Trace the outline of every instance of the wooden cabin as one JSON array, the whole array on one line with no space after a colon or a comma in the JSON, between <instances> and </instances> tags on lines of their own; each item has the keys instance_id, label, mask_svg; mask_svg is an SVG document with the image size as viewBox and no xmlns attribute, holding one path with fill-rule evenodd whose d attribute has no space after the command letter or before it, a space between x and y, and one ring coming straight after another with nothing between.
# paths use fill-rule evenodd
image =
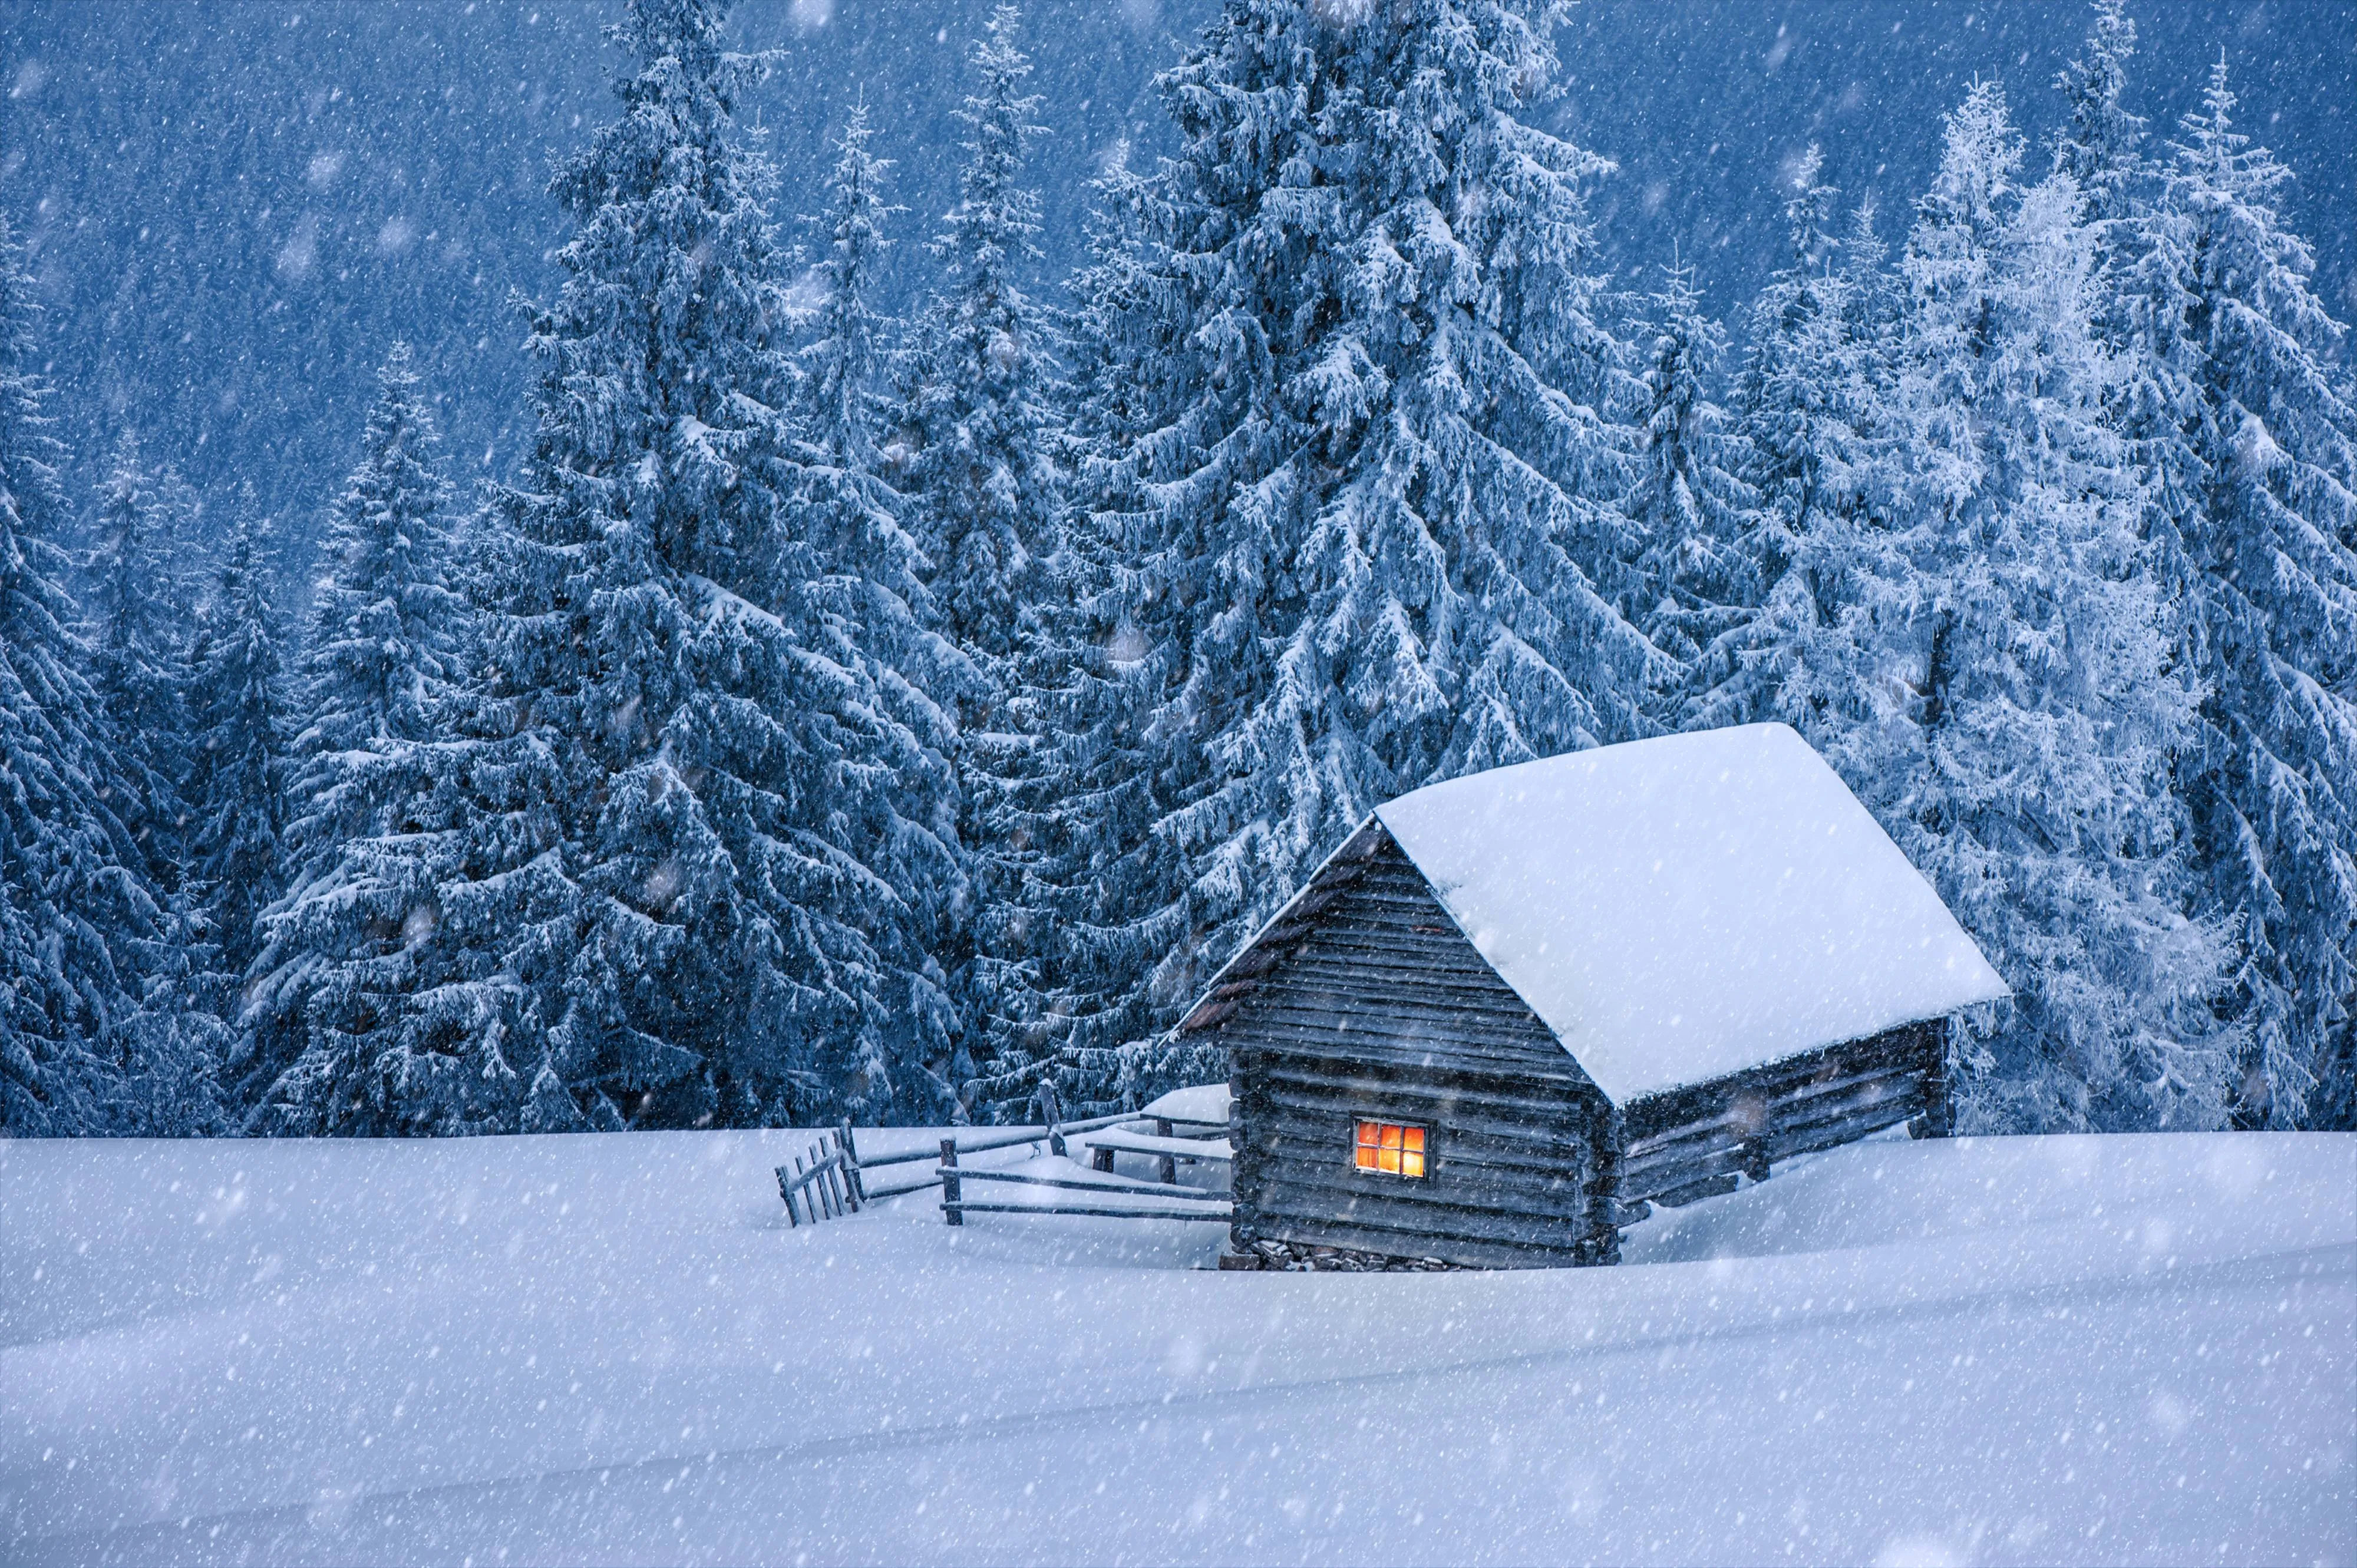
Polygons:
<instances>
[{"instance_id":1,"label":"wooden cabin","mask_svg":"<svg viewBox=\"0 0 2357 1568\"><path fill-rule=\"evenodd\" d=\"M1472 1266L1542 1266L1616 1262L1620 1231L1660 1205L1678 1205L1767 1177L1774 1163L1906 1122L1919 1136L1948 1131L1948 1018L2007 990L1927 883L1824 761L1788 726L1756 725L1630 743L1490 771L1422 789L1378 809L1219 974L1178 1031L1225 1043L1231 1064L1236 1262L1328 1249Z\"/></svg>"}]
</instances>

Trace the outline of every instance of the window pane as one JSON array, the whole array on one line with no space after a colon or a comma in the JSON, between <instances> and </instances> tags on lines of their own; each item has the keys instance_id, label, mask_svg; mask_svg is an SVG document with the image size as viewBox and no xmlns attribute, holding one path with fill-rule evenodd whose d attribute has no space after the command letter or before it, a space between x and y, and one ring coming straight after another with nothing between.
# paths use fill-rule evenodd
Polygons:
<instances>
[{"instance_id":1,"label":"window pane","mask_svg":"<svg viewBox=\"0 0 2357 1568\"><path fill-rule=\"evenodd\" d=\"M1425 1147L1426 1130L1420 1127L1405 1127L1402 1129L1404 1149L1414 1151L1420 1151Z\"/></svg>"},{"instance_id":2,"label":"window pane","mask_svg":"<svg viewBox=\"0 0 2357 1568\"><path fill-rule=\"evenodd\" d=\"M1379 1169L1391 1174L1398 1174L1400 1169L1400 1155L1396 1148L1387 1147L1379 1152Z\"/></svg>"},{"instance_id":3,"label":"window pane","mask_svg":"<svg viewBox=\"0 0 2357 1568\"><path fill-rule=\"evenodd\" d=\"M1422 1177L1425 1174L1425 1164L1423 1153L1412 1150L1403 1154L1401 1175L1412 1177Z\"/></svg>"}]
</instances>

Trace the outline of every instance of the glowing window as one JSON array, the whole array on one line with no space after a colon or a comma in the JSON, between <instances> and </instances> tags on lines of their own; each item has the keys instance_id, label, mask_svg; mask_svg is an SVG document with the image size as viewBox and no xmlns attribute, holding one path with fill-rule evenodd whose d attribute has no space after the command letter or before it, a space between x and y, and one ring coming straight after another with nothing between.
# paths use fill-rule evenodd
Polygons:
<instances>
[{"instance_id":1,"label":"glowing window","mask_svg":"<svg viewBox=\"0 0 2357 1568\"><path fill-rule=\"evenodd\" d=\"M1423 1127L1360 1120L1356 1124L1354 1156L1357 1169L1421 1179L1426 1175L1427 1130Z\"/></svg>"}]
</instances>

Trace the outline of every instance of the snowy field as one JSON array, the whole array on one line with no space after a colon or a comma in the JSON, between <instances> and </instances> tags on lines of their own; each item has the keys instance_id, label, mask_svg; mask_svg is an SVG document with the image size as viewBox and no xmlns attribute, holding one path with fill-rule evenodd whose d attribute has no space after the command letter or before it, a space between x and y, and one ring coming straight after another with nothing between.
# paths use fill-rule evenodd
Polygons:
<instances>
[{"instance_id":1,"label":"snowy field","mask_svg":"<svg viewBox=\"0 0 2357 1568\"><path fill-rule=\"evenodd\" d=\"M2352 1563L2357 1548L2357 1136L2220 1135L1865 1144L1794 1165L1769 1183L1641 1228L1617 1270L1390 1276L1215 1273L1221 1226L978 1215L955 1233L921 1197L822 1228L786 1229L770 1168L810 1135L710 1133L377 1143L0 1143L0 1562L41 1563L1461 1562ZM869 1134L870 1155L919 1133Z\"/></svg>"}]
</instances>

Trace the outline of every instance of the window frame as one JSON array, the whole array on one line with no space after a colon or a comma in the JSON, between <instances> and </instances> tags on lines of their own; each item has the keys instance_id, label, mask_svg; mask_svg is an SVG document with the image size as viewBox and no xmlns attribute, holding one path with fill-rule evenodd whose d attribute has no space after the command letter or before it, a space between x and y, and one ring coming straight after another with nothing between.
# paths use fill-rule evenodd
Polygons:
<instances>
[{"instance_id":1,"label":"window frame","mask_svg":"<svg viewBox=\"0 0 2357 1568\"><path fill-rule=\"evenodd\" d=\"M1353 1114L1349 1149L1351 1155L1350 1168L1354 1175L1417 1182L1431 1180L1434 1163L1434 1128L1428 1123L1388 1120L1382 1117ZM1384 1169L1379 1161L1385 1151L1396 1154L1400 1166L1405 1167L1412 1156L1419 1166L1413 1174L1405 1169ZM1398 1133L1398 1142L1387 1147L1381 1140L1386 1130ZM1372 1153L1377 1163L1366 1163L1361 1156ZM1407 1136L1415 1134L1415 1146L1410 1149ZM1371 1133L1376 1142L1367 1141Z\"/></svg>"}]
</instances>

